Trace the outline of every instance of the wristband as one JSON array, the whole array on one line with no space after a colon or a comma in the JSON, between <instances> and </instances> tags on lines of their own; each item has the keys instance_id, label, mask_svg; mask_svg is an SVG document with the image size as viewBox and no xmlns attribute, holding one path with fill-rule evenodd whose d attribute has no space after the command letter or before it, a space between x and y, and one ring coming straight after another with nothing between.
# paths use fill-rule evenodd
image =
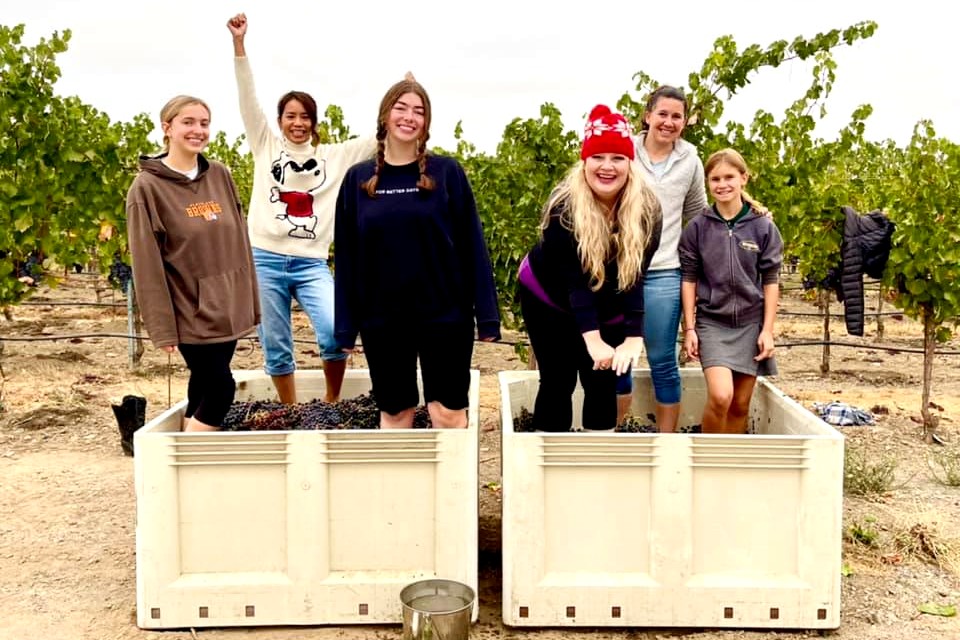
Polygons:
<instances>
[{"instance_id":1,"label":"wristband","mask_svg":"<svg viewBox=\"0 0 960 640\"><path fill-rule=\"evenodd\" d=\"M695 328L693 327L688 327L684 329L684 332L691 331L695 331Z\"/></svg>"}]
</instances>

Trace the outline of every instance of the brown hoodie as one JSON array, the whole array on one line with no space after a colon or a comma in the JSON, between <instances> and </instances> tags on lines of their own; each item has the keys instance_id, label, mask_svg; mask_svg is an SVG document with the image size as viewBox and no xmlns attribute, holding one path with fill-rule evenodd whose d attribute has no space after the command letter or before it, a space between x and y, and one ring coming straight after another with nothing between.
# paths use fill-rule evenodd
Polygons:
<instances>
[{"instance_id":1,"label":"brown hoodie","mask_svg":"<svg viewBox=\"0 0 960 640\"><path fill-rule=\"evenodd\" d=\"M165 166L160 157L140 157L141 170L129 190L126 203L127 223L135 287L144 322L155 347L225 342L240 338L255 328L260 319L259 296L248 236L237 191L227 168L220 163L198 156L198 175L192 179Z\"/></svg>"}]
</instances>

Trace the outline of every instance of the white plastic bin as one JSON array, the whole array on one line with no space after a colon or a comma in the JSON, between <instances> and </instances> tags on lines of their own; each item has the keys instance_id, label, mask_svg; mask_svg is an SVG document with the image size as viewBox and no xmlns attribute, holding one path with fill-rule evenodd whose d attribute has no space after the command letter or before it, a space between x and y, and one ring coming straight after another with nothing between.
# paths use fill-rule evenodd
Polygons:
<instances>
[{"instance_id":1,"label":"white plastic bin","mask_svg":"<svg viewBox=\"0 0 960 640\"><path fill-rule=\"evenodd\" d=\"M181 402L140 429L135 436L137 626L154 629L218 626L401 623L400 589L414 581L436 577L458 581L477 589L478 447L479 371L471 371L468 430L371 430L180 433L185 402ZM237 371L237 402L276 398L270 378L259 371ZM324 396L324 383L321 371L297 371L298 400L305 401ZM347 370L341 396L347 399L370 390L368 370Z\"/></svg>"},{"instance_id":2,"label":"white plastic bin","mask_svg":"<svg viewBox=\"0 0 960 640\"><path fill-rule=\"evenodd\" d=\"M502 423L503 569L503 622L512 626L588 626L787 628L833 629L840 624L843 449L843 436L765 380L759 378L751 407L751 435L630 434L626 433L514 433L513 420L522 407L532 411L538 385L537 371L500 372ZM700 423L706 388L700 370L684 369L680 426ZM653 394L648 370L634 370L634 415L653 413ZM574 420L579 420L579 396Z\"/></svg>"}]
</instances>

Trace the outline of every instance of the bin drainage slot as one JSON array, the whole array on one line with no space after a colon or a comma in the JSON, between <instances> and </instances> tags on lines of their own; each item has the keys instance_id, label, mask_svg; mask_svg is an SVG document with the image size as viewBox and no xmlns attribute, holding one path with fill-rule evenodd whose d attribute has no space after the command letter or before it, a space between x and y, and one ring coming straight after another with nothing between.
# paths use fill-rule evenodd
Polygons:
<instances>
[{"instance_id":1,"label":"bin drainage slot","mask_svg":"<svg viewBox=\"0 0 960 640\"><path fill-rule=\"evenodd\" d=\"M817 619L820 620L826 620L827 618L827 610L823 608L819 608L817 612Z\"/></svg>"},{"instance_id":2,"label":"bin drainage slot","mask_svg":"<svg viewBox=\"0 0 960 640\"><path fill-rule=\"evenodd\" d=\"M611 609L611 617L614 618L621 618L621 607L619 606L613 606Z\"/></svg>"},{"instance_id":3,"label":"bin drainage slot","mask_svg":"<svg viewBox=\"0 0 960 640\"><path fill-rule=\"evenodd\" d=\"M725 607L724 610L724 618L727 619L732 619L734 614L733 611L734 613L733 607Z\"/></svg>"},{"instance_id":4,"label":"bin drainage slot","mask_svg":"<svg viewBox=\"0 0 960 640\"><path fill-rule=\"evenodd\" d=\"M369 608L367 603L361 603L358 607L358 614L361 615L368 615L369 611Z\"/></svg>"},{"instance_id":5,"label":"bin drainage slot","mask_svg":"<svg viewBox=\"0 0 960 640\"><path fill-rule=\"evenodd\" d=\"M255 617L255 606L251 605L247 605L245 608L245 616L249 618L254 617Z\"/></svg>"},{"instance_id":6,"label":"bin drainage slot","mask_svg":"<svg viewBox=\"0 0 960 640\"><path fill-rule=\"evenodd\" d=\"M209 618L209 610L207 606L201 606L198 610L198 614L199 618Z\"/></svg>"},{"instance_id":7,"label":"bin drainage slot","mask_svg":"<svg viewBox=\"0 0 960 640\"><path fill-rule=\"evenodd\" d=\"M158 608L151 608L151 618L154 619L160 619L161 615L160 609Z\"/></svg>"},{"instance_id":8,"label":"bin drainage slot","mask_svg":"<svg viewBox=\"0 0 960 640\"><path fill-rule=\"evenodd\" d=\"M779 619L779 609L777 608L771 608L770 611L770 619L775 620Z\"/></svg>"},{"instance_id":9,"label":"bin drainage slot","mask_svg":"<svg viewBox=\"0 0 960 640\"><path fill-rule=\"evenodd\" d=\"M519 607L519 617L522 618L528 618L529 616L529 608L526 606L523 606Z\"/></svg>"},{"instance_id":10,"label":"bin drainage slot","mask_svg":"<svg viewBox=\"0 0 960 640\"><path fill-rule=\"evenodd\" d=\"M576 610L575 606L567 606L566 609L566 617L570 618L574 618L576 614Z\"/></svg>"}]
</instances>

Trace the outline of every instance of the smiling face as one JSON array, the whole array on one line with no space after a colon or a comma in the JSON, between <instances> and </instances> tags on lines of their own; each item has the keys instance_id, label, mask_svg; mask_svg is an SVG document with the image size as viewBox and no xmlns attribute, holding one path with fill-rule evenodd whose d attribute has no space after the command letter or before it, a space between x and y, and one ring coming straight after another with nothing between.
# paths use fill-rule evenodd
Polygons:
<instances>
[{"instance_id":1,"label":"smiling face","mask_svg":"<svg viewBox=\"0 0 960 640\"><path fill-rule=\"evenodd\" d=\"M419 141L423 136L426 119L426 110L422 98L414 92L408 92L401 95L393 105L387 117L387 137L396 143L407 144Z\"/></svg>"},{"instance_id":2,"label":"smiling face","mask_svg":"<svg viewBox=\"0 0 960 640\"><path fill-rule=\"evenodd\" d=\"M652 108L644 115L644 121L649 127L647 137L658 144L673 145L681 135L686 123L686 115L683 100L667 97L659 97Z\"/></svg>"},{"instance_id":3,"label":"smiling face","mask_svg":"<svg viewBox=\"0 0 960 640\"><path fill-rule=\"evenodd\" d=\"M584 170L587 183L597 199L608 207L612 207L626 184L629 171L630 159L624 155L609 153L591 155L584 160Z\"/></svg>"},{"instance_id":4,"label":"smiling face","mask_svg":"<svg viewBox=\"0 0 960 640\"><path fill-rule=\"evenodd\" d=\"M196 155L202 152L209 139L210 113L203 104L194 103L183 106L171 119L162 123L162 127L169 151L176 154Z\"/></svg>"},{"instance_id":5,"label":"smiling face","mask_svg":"<svg viewBox=\"0 0 960 640\"><path fill-rule=\"evenodd\" d=\"M315 125L308 110L299 99L290 99L285 104L278 120L282 135L290 142L296 144L302 144L310 141Z\"/></svg>"},{"instance_id":6,"label":"smiling face","mask_svg":"<svg viewBox=\"0 0 960 640\"><path fill-rule=\"evenodd\" d=\"M742 206L742 191L748 180L747 174L728 162L721 161L709 170L707 177L710 193L718 205L727 205Z\"/></svg>"}]
</instances>

